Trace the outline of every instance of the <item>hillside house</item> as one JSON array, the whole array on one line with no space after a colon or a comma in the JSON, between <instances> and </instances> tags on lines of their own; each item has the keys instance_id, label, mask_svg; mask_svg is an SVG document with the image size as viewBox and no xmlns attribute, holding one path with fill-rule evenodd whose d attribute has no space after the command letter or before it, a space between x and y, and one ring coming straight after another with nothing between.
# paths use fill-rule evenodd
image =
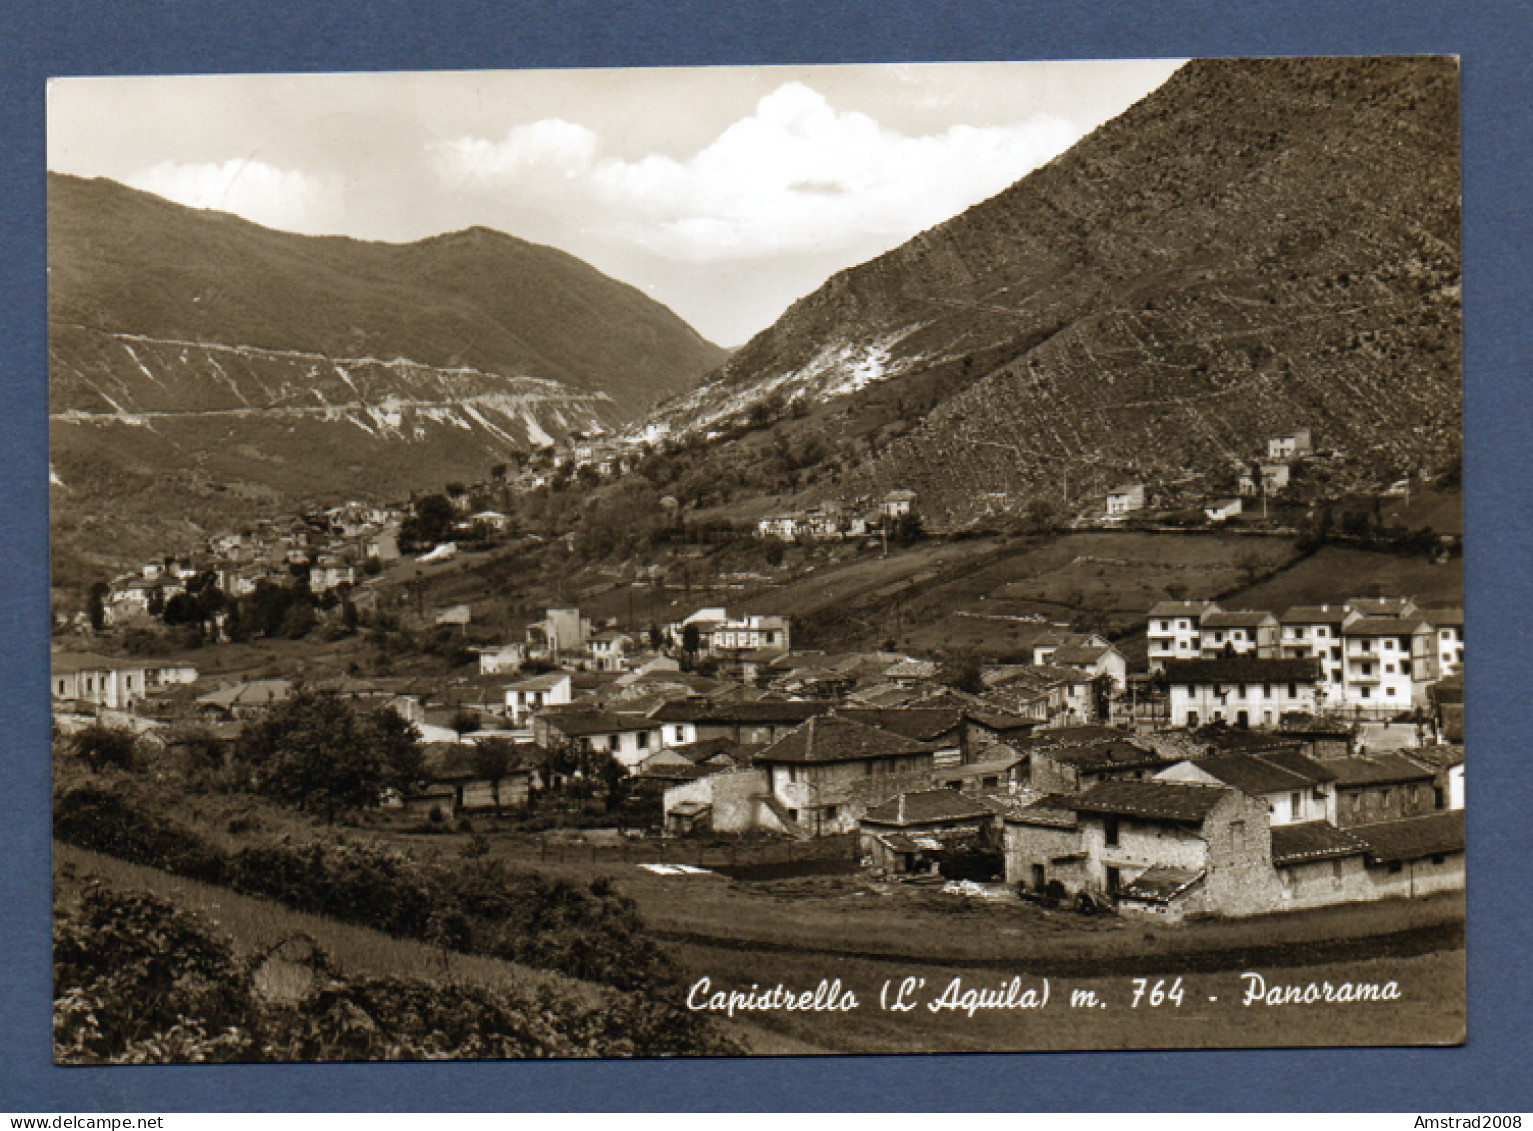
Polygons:
<instances>
[{"instance_id":1,"label":"hillside house","mask_svg":"<svg viewBox=\"0 0 1533 1131\"><path fill-rule=\"evenodd\" d=\"M578 607L547 608L543 619L527 627L526 635L528 657L556 660L566 654L580 653L593 632L593 625L590 619L582 616Z\"/></svg>"},{"instance_id":2,"label":"hillside house","mask_svg":"<svg viewBox=\"0 0 1533 1131\"><path fill-rule=\"evenodd\" d=\"M1214 524L1221 524L1242 514L1243 507L1242 500L1236 497L1218 499L1204 507L1204 513L1207 521Z\"/></svg>"},{"instance_id":3,"label":"hillside house","mask_svg":"<svg viewBox=\"0 0 1533 1131\"><path fill-rule=\"evenodd\" d=\"M586 642L587 652L598 669L607 672L621 672L626 670L633 655L637 652L638 642L633 635L614 629L608 629L594 635Z\"/></svg>"},{"instance_id":4,"label":"hillside house","mask_svg":"<svg viewBox=\"0 0 1533 1131\"><path fill-rule=\"evenodd\" d=\"M324 555L309 567L309 588L313 593L319 594L343 585L352 586L356 583L356 572L353 566L333 556Z\"/></svg>"},{"instance_id":5,"label":"hillside house","mask_svg":"<svg viewBox=\"0 0 1533 1131\"><path fill-rule=\"evenodd\" d=\"M1318 695L1319 662L1312 659L1282 659L1249 656L1166 662L1164 674L1170 693L1170 722L1175 727L1194 727L1207 722L1224 722L1240 727L1277 725L1285 712L1315 713Z\"/></svg>"},{"instance_id":6,"label":"hillside house","mask_svg":"<svg viewBox=\"0 0 1533 1131\"><path fill-rule=\"evenodd\" d=\"M1160 671L1167 659L1197 659L1201 653L1201 618L1211 613L1221 611L1218 605L1210 601L1161 601L1150 608L1147 621L1148 658L1151 671Z\"/></svg>"},{"instance_id":7,"label":"hillside house","mask_svg":"<svg viewBox=\"0 0 1533 1131\"><path fill-rule=\"evenodd\" d=\"M532 714L547 708L569 705L573 698L573 679L569 673L555 672L512 683L505 688L505 709L515 725L522 725Z\"/></svg>"},{"instance_id":8,"label":"hillside house","mask_svg":"<svg viewBox=\"0 0 1533 1131\"><path fill-rule=\"evenodd\" d=\"M1267 448L1267 455L1270 460L1286 460L1309 454L1313 452L1311 430L1307 428L1300 428L1269 438Z\"/></svg>"},{"instance_id":9,"label":"hillside house","mask_svg":"<svg viewBox=\"0 0 1533 1131\"><path fill-rule=\"evenodd\" d=\"M879 509L880 515L887 520L895 520L911 514L917 497L915 492L905 489L897 489L886 494L880 502Z\"/></svg>"},{"instance_id":10,"label":"hillside house","mask_svg":"<svg viewBox=\"0 0 1533 1131\"><path fill-rule=\"evenodd\" d=\"M1145 490L1143 484L1137 483L1121 487L1109 493L1106 498L1106 512L1108 516L1120 516L1145 508Z\"/></svg>"},{"instance_id":11,"label":"hillside house","mask_svg":"<svg viewBox=\"0 0 1533 1131\"><path fill-rule=\"evenodd\" d=\"M520 672L525 659L525 653L522 645L515 643L508 643L494 646L472 649L479 654L479 670L482 675L489 675Z\"/></svg>"},{"instance_id":12,"label":"hillside house","mask_svg":"<svg viewBox=\"0 0 1533 1131\"><path fill-rule=\"evenodd\" d=\"M1199 641L1199 658L1208 659L1217 657L1244 656L1271 658L1277 657L1279 652L1280 626L1277 618L1270 612L1216 609L1206 613L1200 624Z\"/></svg>"}]
</instances>

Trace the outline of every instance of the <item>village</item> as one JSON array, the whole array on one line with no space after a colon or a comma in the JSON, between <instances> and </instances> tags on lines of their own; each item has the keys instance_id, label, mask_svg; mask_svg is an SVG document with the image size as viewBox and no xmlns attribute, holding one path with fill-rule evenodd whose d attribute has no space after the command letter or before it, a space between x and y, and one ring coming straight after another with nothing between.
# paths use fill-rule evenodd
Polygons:
<instances>
[{"instance_id":1,"label":"village","mask_svg":"<svg viewBox=\"0 0 1533 1131\"><path fill-rule=\"evenodd\" d=\"M1143 610L1144 661L1134 663L1109 635L1042 623L1022 662L962 665L890 649L838 652L794 647L794 618L701 604L666 622L597 621L574 605L548 607L514 639L476 640L477 671L427 677L340 673L313 680L209 677L191 659L104 655L74 648L79 638L201 618L218 634L234 599L296 581L320 617L366 617L392 569L440 561L505 535L507 516L487 504L489 490L508 490L504 471L473 491L454 486L436 528L422 530L420 507L343 506L212 540L204 556L153 562L96 593L99 606L75 619L70 649L55 648L50 682L56 731L67 736L106 726L169 750L190 731L231 751L245 727L301 692L389 710L414 730L424 755L422 780L378 798L385 811L446 826L477 815L527 812L583 778L625 798L622 827L600 830L587 818L545 836L654 842L837 843L847 869L903 883L1170 921L1230 917L1462 889L1464 881L1463 609L1338 591L1333 601L1270 613L1203 600L1163 600ZM831 507L761 519L761 539L887 538L887 528L920 520L916 493L897 489L862 516ZM1243 493L1279 494L1311 443L1307 430L1271 441L1270 459L1239 484ZM1145 504L1139 484L1102 499L1102 522L1116 522ZM423 624L463 630L472 618L468 604L418 612ZM573 454L576 470L608 457L594 448ZM508 753L497 762L476 755L489 742Z\"/></svg>"}]
</instances>

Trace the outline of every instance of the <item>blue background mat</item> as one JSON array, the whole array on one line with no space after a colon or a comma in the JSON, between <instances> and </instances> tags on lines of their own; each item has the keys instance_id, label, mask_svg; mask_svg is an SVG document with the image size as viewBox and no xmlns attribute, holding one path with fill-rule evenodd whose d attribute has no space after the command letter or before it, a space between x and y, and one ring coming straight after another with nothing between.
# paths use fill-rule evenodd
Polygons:
<instances>
[{"instance_id":1,"label":"blue background mat","mask_svg":"<svg viewBox=\"0 0 1533 1131\"><path fill-rule=\"evenodd\" d=\"M237 5L226 0L14 3L0 15L0 221L6 233L0 258L0 594L0 720L5 770L0 805L0 1109L11 1111L701 1109L1376 1110L1438 1112L1533 1110L1527 1050L1533 993L1529 867L1533 765L1525 722L1533 653L1528 581L1533 400L1525 372L1532 351L1533 7L1525 3L1144 2L1135 4L888 0L830 3L531 3L526 0ZM1467 603L1471 680L1469 1045L1453 1049L1050 1054L623 1062L65 1069L50 1065L49 988L44 167L44 79L54 75L789 63L1454 52L1462 56L1463 134Z\"/></svg>"}]
</instances>

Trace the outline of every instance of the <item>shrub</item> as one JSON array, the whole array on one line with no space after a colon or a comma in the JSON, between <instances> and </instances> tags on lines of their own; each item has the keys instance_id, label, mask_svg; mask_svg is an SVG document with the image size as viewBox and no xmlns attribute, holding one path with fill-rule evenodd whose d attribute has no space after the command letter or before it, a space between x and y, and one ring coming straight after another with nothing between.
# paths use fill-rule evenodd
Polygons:
<instances>
[{"instance_id":1,"label":"shrub","mask_svg":"<svg viewBox=\"0 0 1533 1131\"><path fill-rule=\"evenodd\" d=\"M294 999L262 994L260 972L268 958L280 954L287 941L265 954L242 958L198 916L150 895L114 892L97 882L87 887L75 909L55 915L54 1022L55 1060L74 1064L443 1059L655 1055L732 1055L743 1051L707 1021L669 1001L607 991L593 1003L548 985L531 994L468 984L409 978L346 978L311 941L304 962L314 976Z\"/></svg>"},{"instance_id":2,"label":"shrub","mask_svg":"<svg viewBox=\"0 0 1533 1131\"><path fill-rule=\"evenodd\" d=\"M222 853L191 831L138 809L119 794L94 786L79 786L64 793L54 801L53 835L65 843L206 882L222 883L225 871Z\"/></svg>"}]
</instances>

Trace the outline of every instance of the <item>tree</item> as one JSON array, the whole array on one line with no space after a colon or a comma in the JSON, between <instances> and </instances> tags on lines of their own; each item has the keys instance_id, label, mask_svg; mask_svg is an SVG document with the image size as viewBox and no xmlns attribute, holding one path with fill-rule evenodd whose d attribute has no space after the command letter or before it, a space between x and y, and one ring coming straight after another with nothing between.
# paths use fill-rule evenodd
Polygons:
<instances>
[{"instance_id":1,"label":"tree","mask_svg":"<svg viewBox=\"0 0 1533 1131\"><path fill-rule=\"evenodd\" d=\"M693 663L701 644L701 638L700 631L695 623L688 623L683 627L681 645L685 660L688 667Z\"/></svg>"},{"instance_id":2,"label":"tree","mask_svg":"<svg viewBox=\"0 0 1533 1131\"><path fill-rule=\"evenodd\" d=\"M479 777L490 782L497 818L501 811L500 785L518 761L514 743L499 736L486 738L473 745L472 762L475 774Z\"/></svg>"},{"instance_id":3,"label":"tree","mask_svg":"<svg viewBox=\"0 0 1533 1131\"><path fill-rule=\"evenodd\" d=\"M135 760L137 745L135 736L126 729L108 726L98 721L78 732L74 737L71 747L73 753L94 770L98 771L108 766L124 769L131 769Z\"/></svg>"},{"instance_id":4,"label":"tree","mask_svg":"<svg viewBox=\"0 0 1533 1131\"><path fill-rule=\"evenodd\" d=\"M434 494L425 496L415 502L413 515L402 522L400 533L404 539L417 543L435 543L445 540L454 520L453 506L445 496Z\"/></svg>"},{"instance_id":5,"label":"tree","mask_svg":"<svg viewBox=\"0 0 1533 1131\"><path fill-rule=\"evenodd\" d=\"M92 630L98 632L104 628L106 618L104 601L109 589L105 582L97 581L90 587L87 603L87 611Z\"/></svg>"},{"instance_id":6,"label":"tree","mask_svg":"<svg viewBox=\"0 0 1533 1131\"><path fill-rule=\"evenodd\" d=\"M481 725L478 714L465 708L460 708L451 716L450 728L460 736L478 731Z\"/></svg>"},{"instance_id":7,"label":"tree","mask_svg":"<svg viewBox=\"0 0 1533 1131\"><path fill-rule=\"evenodd\" d=\"M343 810L375 807L385 787L408 788L421 774L417 730L388 708L361 709L333 695L303 691L274 706L240 736L236 758L250 769L257 790L283 803L324 816L329 824Z\"/></svg>"}]
</instances>

